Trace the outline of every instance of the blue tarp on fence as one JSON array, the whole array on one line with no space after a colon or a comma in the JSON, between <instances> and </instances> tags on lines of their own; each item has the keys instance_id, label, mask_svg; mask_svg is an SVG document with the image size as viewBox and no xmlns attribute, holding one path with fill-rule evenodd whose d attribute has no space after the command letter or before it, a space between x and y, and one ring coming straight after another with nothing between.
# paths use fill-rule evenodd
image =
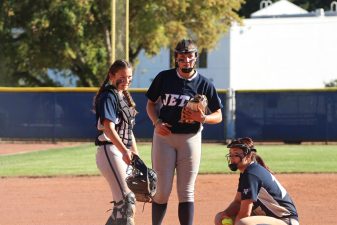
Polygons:
<instances>
[{"instance_id":1,"label":"blue tarp on fence","mask_svg":"<svg viewBox=\"0 0 337 225\"><path fill-rule=\"evenodd\" d=\"M204 140L224 141L228 139L227 134L233 134L237 137L249 136L258 141L283 141L287 142L316 141L337 141L337 89L322 89L318 90L260 91L235 91L235 111L227 112L226 107L223 109L223 122L215 125L206 125L202 135ZM92 110L92 101L97 89L84 88L62 89L54 88L50 89L39 88L26 90L13 88L7 91L3 87L0 91L0 138L17 139L71 139L75 140L88 139L94 139L96 134L95 123L95 116ZM136 118L135 134L136 138L152 140L153 126L146 113L146 103L145 90L131 91L139 112ZM226 96L227 92L221 91L219 95L225 107L228 99L230 102L232 97ZM230 124L234 124L234 133ZM227 117L230 113L235 115Z\"/></svg>"},{"instance_id":2,"label":"blue tarp on fence","mask_svg":"<svg viewBox=\"0 0 337 225\"><path fill-rule=\"evenodd\" d=\"M320 91L258 91L256 92L252 91L236 92L235 96L236 108L235 114L236 118L235 123L235 133L237 137L250 136L255 140L264 141L283 141L287 142L316 141L337 141L337 91L328 91L328 88Z\"/></svg>"},{"instance_id":3,"label":"blue tarp on fence","mask_svg":"<svg viewBox=\"0 0 337 225\"><path fill-rule=\"evenodd\" d=\"M96 134L95 123L95 116L92 111L92 103L95 93L94 89L87 91L74 91L66 91L61 88L59 92L57 88L47 91L43 88L31 89L28 91L17 89L18 91L13 90L8 91L0 90L0 138L17 139L70 139L74 140L89 139L93 140ZM134 131L136 138L152 139L153 127L146 113L146 103L145 90L131 93L137 105L137 109L139 113L136 118L136 125ZM223 141L225 136L225 128L224 123L214 125L206 125L203 134L203 139ZM221 93L220 96L225 101L225 93Z\"/></svg>"},{"instance_id":4,"label":"blue tarp on fence","mask_svg":"<svg viewBox=\"0 0 337 225\"><path fill-rule=\"evenodd\" d=\"M14 93L12 92L6 93L1 92L0 95L0 125L2 129L0 129L0 137L7 138L48 139L79 139L92 137L96 133L94 129L95 119L90 107L92 103L93 93L69 92L22 92Z\"/></svg>"}]
</instances>

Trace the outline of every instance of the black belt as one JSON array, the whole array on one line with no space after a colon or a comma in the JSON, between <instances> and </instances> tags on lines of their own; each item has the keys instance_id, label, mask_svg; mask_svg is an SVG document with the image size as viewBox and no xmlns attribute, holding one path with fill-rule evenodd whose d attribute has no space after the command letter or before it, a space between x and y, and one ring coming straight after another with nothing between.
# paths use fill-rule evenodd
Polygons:
<instances>
[{"instance_id":1,"label":"black belt","mask_svg":"<svg viewBox=\"0 0 337 225\"><path fill-rule=\"evenodd\" d=\"M112 142L108 141L102 141L96 140L95 143L96 146L100 146L104 145L113 144Z\"/></svg>"}]
</instances>

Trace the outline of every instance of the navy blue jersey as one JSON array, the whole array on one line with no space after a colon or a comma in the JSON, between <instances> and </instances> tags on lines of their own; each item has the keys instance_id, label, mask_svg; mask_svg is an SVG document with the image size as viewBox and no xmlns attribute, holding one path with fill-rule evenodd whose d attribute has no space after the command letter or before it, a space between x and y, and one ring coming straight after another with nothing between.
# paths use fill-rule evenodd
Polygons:
<instances>
[{"instance_id":1,"label":"navy blue jersey","mask_svg":"<svg viewBox=\"0 0 337 225\"><path fill-rule=\"evenodd\" d=\"M98 103L96 106L96 123L101 122L101 123L106 119L116 124L115 128L118 134L122 141L126 146L128 148L130 148L132 144L132 130L135 123L135 111L129 107L126 101L123 97L119 97L116 89L112 85L107 85L104 90L98 97ZM99 133L97 139L103 132L103 130L99 129ZM111 141L104 135L105 141Z\"/></svg>"},{"instance_id":2,"label":"navy blue jersey","mask_svg":"<svg viewBox=\"0 0 337 225\"><path fill-rule=\"evenodd\" d=\"M98 104L96 106L96 113L97 121L95 122L98 122L98 118L100 118L100 121L103 122L104 118L116 124L117 122L118 115L119 109L119 100L116 94L115 94L110 91L104 90L100 95L98 100Z\"/></svg>"},{"instance_id":3,"label":"navy blue jersey","mask_svg":"<svg viewBox=\"0 0 337 225\"><path fill-rule=\"evenodd\" d=\"M191 79L185 79L179 76L176 69L171 69L160 72L153 81L146 94L147 98L155 103L159 97L162 104L159 117L162 121L172 125L171 129L172 133L196 133L200 128L200 123L180 123L181 113L182 109L186 104L188 100L198 94L206 95L208 102L208 107L211 112L214 112L223 107L223 106L214 86L209 80L197 72Z\"/></svg>"},{"instance_id":4,"label":"navy blue jersey","mask_svg":"<svg viewBox=\"0 0 337 225\"><path fill-rule=\"evenodd\" d=\"M293 202L291 198L287 192L272 174L267 170L259 164L254 162L246 168L244 172L240 174L238 190L241 194L241 200L250 199L253 201L253 215L264 215L273 217L278 218L289 218L287 217L297 218L298 216L297 211Z\"/></svg>"}]
</instances>

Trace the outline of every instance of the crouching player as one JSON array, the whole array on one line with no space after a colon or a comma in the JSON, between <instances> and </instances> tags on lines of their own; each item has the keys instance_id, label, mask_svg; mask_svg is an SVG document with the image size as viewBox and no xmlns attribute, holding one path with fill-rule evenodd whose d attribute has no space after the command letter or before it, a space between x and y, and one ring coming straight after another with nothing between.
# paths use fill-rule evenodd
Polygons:
<instances>
[{"instance_id":1,"label":"crouching player","mask_svg":"<svg viewBox=\"0 0 337 225\"><path fill-rule=\"evenodd\" d=\"M260 156L257 155L252 138L240 138L234 140L227 146L229 149L229 154L226 155L229 167L233 171L240 170L240 176L237 192L234 199L225 210L216 214L215 219L215 225L254 225L258 224L279 225L299 225L297 211L291 198L287 192L269 170Z\"/></svg>"}]
</instances>

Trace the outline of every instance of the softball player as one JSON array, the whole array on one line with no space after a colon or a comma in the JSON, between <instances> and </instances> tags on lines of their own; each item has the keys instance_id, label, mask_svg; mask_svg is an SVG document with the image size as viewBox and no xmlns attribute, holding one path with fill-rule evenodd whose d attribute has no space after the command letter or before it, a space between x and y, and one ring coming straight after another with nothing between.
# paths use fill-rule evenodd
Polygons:
<instances>
[{"instance_id":1,"label":"softball player","mask_svg":"<svg viewBox=\"0 0 337 225\"><path fill-rule=\"evenodd\" d=\"M233 171L240 170L240 175L237 193L234 199L226 209L215 216L215 225L231 224L223 222L229 219L235 220L235 225L253 225L258 224L281 225L299 225L298 218L298 214L294 204L291 198L285 189L271 173L260 156L257 155L251 138L240 138L232 141L227 147L230 148L227 157L229 168Z\"/></svg>"},{"instance_id":2,"label":"softball player","mask_svg":"<svg viewBox=\"0 0 337 225\"><path fill-rule=\"evenodd\" d=\"M94 103L94 107L96 114L97 128L99 132L95 143L98 147L96 157L96 163L98 168L109 184L111 189L113 200L113 206L112 213L105 225L119 224L117 225L134 225L135 201L135 196L129 189L125 181L127 165L131 162L132 154L137 154L137 149L135 139L132 130L136 112L134 103L127 91L132 79L132 68L130 64L123 60L116 60L111 66L106 78L95 97Z\"/></svg>"},{"instance_id":3,"label":"softball player","mask_svg":"<svg viewBox=\"0 0 337 225\"><path fill-rule=\"evenodd\" d=\"M190 40L182 40L177 45L175 49L175 56L176 68L160 72L155 78L149 88L146 94L148 99L147 106L147 112L155 127L153 136L152 151L152 161L153 167L158 176L158 182L157 191L152 204L152 224L157 225L161 224L166 212L168 200L171 192L173 180L175 172L177 177L177 189L179 201L178 212L179 221L181 225L190 225L193 223L194 209L194 192L195 182L199 169L201 152L202 128L204 123L215 124L222 121L222 115L221 111L222 105L215 88L211 82L194 69L198 55L196 45ZM201 110L195 111L184 109L183 118L187 120L193 120L193 123L183 123L179 122L181 117L182 110L188 100L196 94L206 95L208 100L209 115L205 115Z\"/></svg>"}]
</instances>

